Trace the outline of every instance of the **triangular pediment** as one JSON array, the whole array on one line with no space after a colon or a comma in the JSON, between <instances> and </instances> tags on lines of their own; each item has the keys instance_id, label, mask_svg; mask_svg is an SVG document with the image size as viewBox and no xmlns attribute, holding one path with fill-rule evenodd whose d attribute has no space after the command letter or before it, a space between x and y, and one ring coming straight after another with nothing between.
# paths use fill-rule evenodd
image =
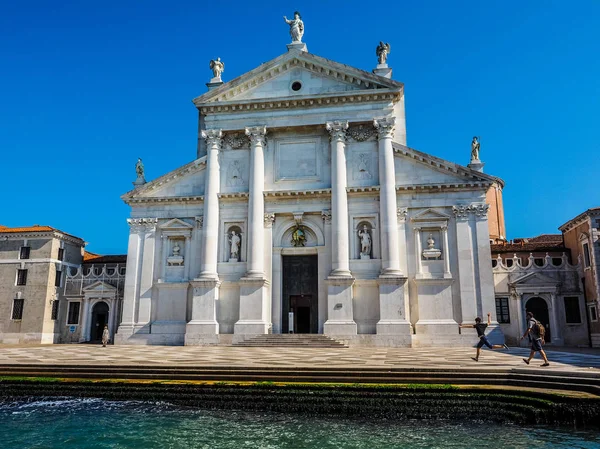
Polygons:
<instances>
[{"instance_id":1,"label":"triangular pediment","mask_svg":"<svg viewBox=\"0 0 600 449\"><path fill-rule=\"evenodd\" d=\"M411 218L412 221L426 221L430 222L441 221L447 221L451 218L450 216L440 212L433 209L427 209L422 211Z\"/></svg>"},{"instance_id":2,"label":"triangular pediment","mask_svg":"<svg viewBox=\"0 0 600 449\"><path fill-rule=\"evenodd\" d=\"M401 91L403 87L402 83L305 52L290 51L208 92L194 99L194 103L197 107L216 102L222 103L254 100L280 98L307 97L341 93L352 91L367 91L382 90ZM301 86L299 90L292 90L292 84L296 81L300 82Z\"/></svg>"},{"instance_id":3,"label":"triangular pediment","mask_svg":"<svg viewBox=\"0 0 600 449\"><path fill-rule=\"evenodd\" d=\"M444 160L397 143L393 143L395 158L396 186L434 185L479 186L484 187L490 185L495 181L504 186L504 182L500 179L458 164Z\"/></svg>"},{"instance_id":4,"label":"triangular pediment","mask_svg":"<svg viewBox=\"0 0 600 449\"><path fill-rule=\"evenodd\" d=\"M181 219L175 218L159 226L162 229L169 229L176 230L187 229L191 229L194 227Z\"/></svg>"},{"instance_id":5,"label":"triangular pediment","mask_svg":"<svg viewBox=\"0 0 600 449\"><path fill-rule=\"evenodd\" d=\"M121 198L127 203L149 199L169 199L200 197L204 195L205 179L206 155L189 163L139 187L124 194Z\"/></svg>"},{"instance_id":6,"label":"triangular pediment","mask_svg":"<svg viewBox=\"0 0 600 449\"><path fill-rule=\"evenodd\" d=\"M98 281L83 288L83 292L88 293L114 292L116 289L115 287L107 283L100 281Z\"/></svg>"},{"instance_id":7,"label":"triangular pediment","mask_svg":"<svg viewBox=\"0 0 600 449\"><path fill-rule=\"evenodd\" d=\"M511 285L518 286L538 287L549 286L555 286L561 282L558 280L538 272L530 273L522 276L511 282Z\"/></svg>"}]
</instances>

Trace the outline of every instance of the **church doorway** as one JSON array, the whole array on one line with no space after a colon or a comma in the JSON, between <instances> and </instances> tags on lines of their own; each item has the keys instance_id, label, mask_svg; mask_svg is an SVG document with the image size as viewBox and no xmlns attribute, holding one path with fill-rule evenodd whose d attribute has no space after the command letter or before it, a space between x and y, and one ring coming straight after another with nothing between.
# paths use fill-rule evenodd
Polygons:
<instances>
[{"instance_id":1,"label":"church doorway","mask_svg":"<svg viewBox=\"0 0 600 449\"><path fill-rule=\"evenodd\" d=\"M318 333L318 257L314 255L304 255L302 256L282 256L283 274L282 297L282 333L288 333L292 331L296 333Z\"/></svg>"},{"instance_id":2,"label":"church doorway","mask_svg":"<svg viewBox=\"0 0 600 449\"><path fill-rule=\"evenodd\" d=\"M94 342L101 341L103 330L105 325L108 324L109 310L109 306L104 302L99 302L94 305L92 311L92 315L90 335L90 341Z\"/></svg>"},{"instance_id":3,"label":"church doorway","mask_svg":"<svg viewBox=\"0 0 600 449\"><path fill-rule=\"evenodd\" d=\"M545 300L539 297L532 297L527 301L526 306L526 312L531 312L536 320L540 322L545 328L545 336L544 340L547 342L551 342L551 337L550 320L548 308L547 304Z\"/></svg>"}]
</instances>

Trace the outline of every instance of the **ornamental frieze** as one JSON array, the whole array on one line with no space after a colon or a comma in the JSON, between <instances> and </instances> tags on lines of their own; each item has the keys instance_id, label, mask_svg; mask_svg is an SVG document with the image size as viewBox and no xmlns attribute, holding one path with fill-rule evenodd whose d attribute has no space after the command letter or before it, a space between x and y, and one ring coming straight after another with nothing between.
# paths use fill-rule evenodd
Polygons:
<instances>
[{"instance_id":1,"label":"ornamental frieze","mask_svg":"<svg viewBox=\"0 0 600 449\"><path fill-rule=\"evenodd\" d=\"M371 138L371 137L375 135L375 128L371 125L360 124L358 125L354 125L348 128L347 134L353 139L358 142L362 142L367 140Z\"/></svg>"}]
</instances>

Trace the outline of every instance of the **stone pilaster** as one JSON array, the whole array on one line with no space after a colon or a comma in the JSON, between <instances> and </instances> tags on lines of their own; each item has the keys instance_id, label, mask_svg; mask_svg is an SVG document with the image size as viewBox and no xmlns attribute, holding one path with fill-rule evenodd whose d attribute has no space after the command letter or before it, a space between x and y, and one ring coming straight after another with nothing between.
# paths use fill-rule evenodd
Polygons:
<instances>
[{"instance_id":1,"label":"stone pilaster","mask_svg":"<svg viewBox=\"0 0 600 449\"><path fill-rule=\"evenodd\" d=\"M379 171L380 183L380 204L381 226L382 270L382 275L402 275L400 268L398 246L399 248L397 217L397 210L395 180L395 170L394 157L392 143L395 127L395 117L386 117L374 120L374 125L378 132Z\"/></svg>"},{"instance_id":2,"label":"stone pilaster","mask_svg":"<svg viewBox=\"0 0 600 449\"><path fill-rule=\"evenodd\" d=\"M220 176L219 153L222 143L222 131L219 129L210 129L201 131L202 137L206 140L207 148L207 162L204 201L204 216L201 250L201 260L200 279L218 279L217 266L218 233L219 221L219 202L218 195L220 187Z\"/></svg>"},{"instance_id":3,"label":"stone pilaster","mask_svg":"<svg viewBox=\"0 0 600 449\"><path fill-rule=\"evenodd\" d=\"M472 232L470 220L471 216L471 211L469 205L453 206L453 211L456 223L456 234L459 282L462 323L474 323L474 319L478 315L477 300L475 282L473 254L475 249L472 244Z\"/></svg>"}]
</instances>

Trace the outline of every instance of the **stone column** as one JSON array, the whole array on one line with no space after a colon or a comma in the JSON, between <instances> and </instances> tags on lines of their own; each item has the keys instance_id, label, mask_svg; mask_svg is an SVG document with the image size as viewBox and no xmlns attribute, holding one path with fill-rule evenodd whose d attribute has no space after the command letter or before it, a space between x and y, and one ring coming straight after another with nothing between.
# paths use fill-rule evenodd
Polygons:
<instances>
[{"instance_id":1,"label":"stone column","mask_svg":"<svg viewBox=\"0 0 600 449\"><path fill-rule=\"evenodd\" d=\"M85 342L90 340L90 335L89 331L90 323L89 315L90 311L89 306L89 298L84 297L82 301L83 301L83 310L81 322L81 330L80 335L79 342Z\"/></svg>"},{"instance_id":2,"label":"stone column","mask_svg":"<svg viewBox=\"0 0 600 449\"><path fill-rule=\"evenodd\" d=\"M250 138L251 148L249 186L248 219L249 228L247 249L248 253L248 270L245 276L240 279L240 304L239 319L234 326L234 342L240 341L252 335L265 334L271 330L271 310L270 306L269 283L265 276L264 268L265 256L265 225L272 225L272 221L266 220L264 212L264 153L266 130L265 126L247 127L245 133Z\"/></svg>"},{"instance_id":3,"label":"stone column","mask_svg":"<svg viewBox=\"0 0 600 449\"><path fill-rule=\"evenodd\" d=\"M378 139L380 190L381 239L382 255L382 275L402 275L400 268L398 247L399 245L397 220L396 216L397 212L395 177L395 168L392 141L395 128L395 117L387 117L374 120L374 125L378 132Z\"/></svg>"},{"instance_id":4,"label":"stone column","mask_svg":"<svg viewBox=\"0 0 600 449\"><path fill-rule=\"evenodd\" d=\"M350 272L349 263L348 207L346 186L347 182L345 149L347 121L326 122L326 128L330 134L331 138L332 193L331 198L331 241L326 243L332 249L332 270L327 280L328 293L327 298L327 320L324 324L324 333L341 337L346 336L351 337L357 334L357 326L353 318L353 304L352 287L354 280Z\"/></svg>"},{"instance_id":5,"label":"stone column","mask_svg":"<svg viewBox=\"0 0 600 449\"><path fill-rule=\"evenodd\" d=\"M218 195L220 187L220 176L219 153L222 143L222 131L219 129L210 129L202 131L202 137L206 140L207 146L207 160L205 186L204 201L204 227L202 235L201 256L201 266L200 279L218 279L217 266L218 233L219 221L219 204Z\"/></svg>"},{"instance_id":6,"label":"stone column","mask_svg":"<svg viewBox=\"0 0 600 449\"><path fill-rule=\"evenodd\" d=\"M168 250L166 242L168 241L166 236L162 233L160 241L160 248L159 255L160 253L161 278L160 278L162 282L166 282L166 275L167 259L168 255L167 252Z\"/></svg>"},{"instance_id":7,"label":"stone column","mask_svg":"<svg viewBox=\"0 0 600 449\"><path fill-rule=\"evenodd\" d=\"M201 235L200 270L199 278L189 282L192 288L192 305L191 320L186 324L185 345L204 344L215 344L219 342L219 325L216 318L216 307L219 296L220 283L217 271L218 248L219 206L218 194L220 187L220 176L219 153L222 142L222 131L218 129L210 129L201 131L202 137L206 140L207 148L207 163L206 172L203 216L197 218L198 225L202 228Z\"/></svg>"},{"instance_id":8,"label":"stone column","mask_svg":"<svg viewBox=\"0 0 600 449\"><path fill-rule=\"evenodd\" d=\"M190 235L186 235L185 238L185 243L184 266L184 280L186 281L190 279L190 275L191 255L191 232Z\"/></svg>"},{"instance_id":9,"label":"stone column","mask_svg":"<svg viewBox=\"0 0 600 449\"><path fill-rule=\"evenodd\" d=\"M139 219L128 219L127 221L130 227L130 231L127 255L126 272L123 303L122 317L118 333L123 335L123 339L126 340L128 335L133 334L133 327L135 323L135 318L139 297L139 283L141 272L141 266L143 251L143 242L140 234L144 228Z\"/></svg>"},{"instance_id":10,"label":"stone column","mask_svg":"<svg viewBox=\"0 0 600 449\"><path fill-rule=\"evenodd\" d=\"M150 328L152 295L154 290L155 275L154 271L155 267L155 251L156 243L155 238L158 219L147 219L146 222L144 237L144 246L142 266L142 270L140 278L140 290L139 305L137 311L136 323L133 330L137 333L150 333Z\"/></svg>"},{"instance_id":11,"label":"stone column","mask_svg":"<svg viewBox=\"0 0 600 449\"><path fill-rule=\"evenodd\" d=\"M332 238L331 244L332 248L332 270L331 274L335 276L350 276L349 263L349 243L348 206L346 186L347 186L346 163L345 151L346 141L346 131L348 127L348 121L335 121L326 123L326 128L330 135L331 149L331 178L332 192L331 196Z\"/></svg>"},{"instance_id":12,"label":"stone column","mask_svg":"<svg viewBox=\"0 0 600 449\"><path fill-rule=\"evenodd\" d=\"M557 310L558 312L557 301L557 296L554 292L550 294L551 300L551 306L548 310L549 314L551 329L551 343L558 345L563 345L564 341L558 323Z\"/></svg>"},{"instance_id":13,"label":"stone column","mask_svg":"<svg viewBox=\"0 0 600 449\"><path fill-rule=\"evenodd\" d=\"M264 147L266 143L266 127L264 126L245 128L245 133L249 137L251 146L250 157L249 193L248 208L248 243L247 247L248 255L248 268L246 277L264 278L264 227L263 223L264 217Z\"/></svg>"},{"instance_id":14,"label":"stone column","mask_svg":"<svg viewBox=\"0 0 600 449\"><path fill-rule=\"evenodd\" d=\"M422 275L422 252L421 231L421 227L414 227L413 229L415 237L415 255L417 264L416 268L416 272L417 276Z\"/></svg>"}]
</instances>

